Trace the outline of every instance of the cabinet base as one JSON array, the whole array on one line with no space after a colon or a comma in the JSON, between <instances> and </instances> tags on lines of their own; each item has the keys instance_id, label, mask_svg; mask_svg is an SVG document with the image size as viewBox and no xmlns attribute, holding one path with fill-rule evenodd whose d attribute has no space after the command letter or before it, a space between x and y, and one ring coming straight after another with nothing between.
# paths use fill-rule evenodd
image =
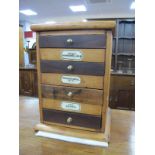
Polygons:
<instances>
[{"instance_id":1,"label":"cabinet base","mask_svg":"<svg viewBox=\"0 0 155 155\"><path fill-rule=\"evenodd\" d=\"M86 131L87 130L74 129L67 127L62 127L55 125L52 126L40 123L35 126L34 129L36 133L36 136L41 136L43 137L56 139L65 141L79 143L84 144L97 146L108 147L108 143L110 140L110 134L111 116L111 112L109 108L107 114L105 133L100 132Z\"/></svg>"}]
</instances>

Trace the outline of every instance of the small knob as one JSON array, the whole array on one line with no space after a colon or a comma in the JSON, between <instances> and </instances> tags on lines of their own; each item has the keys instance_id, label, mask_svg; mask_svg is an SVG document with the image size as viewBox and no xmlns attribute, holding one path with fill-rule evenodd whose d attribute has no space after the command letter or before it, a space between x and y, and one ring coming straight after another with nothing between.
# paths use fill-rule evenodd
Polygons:
<instances>
[{"instance_id":1,"label":"small knob","mask_svg":"<svg viewBox=\"0 0 155 155\"><path fill-rule=\"evenodd\" d=\"M69 44L73 44L73 40L70 38L68 39L67 40L68 45Z\"/></svg>"},{"instance_id":2,"label":"small knob","mask_svg":"<svg viewBox=\"0 0 155 155\"><path fill-rule=\"evenodd\" d=\"M72 92L68 92L67 96L70 97L72 97L73 93Z\"/></svg>"},{"instance_id":3,"label":"small knob","mask_svg":"<svg viewBox=\"0 0 155 155\"><path fill-rule=\"evenodd\" d=\"M72 69L73 71L73 67L74 66L71 65L67 66L67 69L71 71Z\"/></svg>"},{"instance_id":4,"label":"small knob","mask_svg":"<svg viewBox=\"0 0 155 155\"><path fill-rule=\"evenodd\" d=\"M67 123L71 123L72 122L72 118L70 117L67 118Z\"/></svg>"}]
</instances>

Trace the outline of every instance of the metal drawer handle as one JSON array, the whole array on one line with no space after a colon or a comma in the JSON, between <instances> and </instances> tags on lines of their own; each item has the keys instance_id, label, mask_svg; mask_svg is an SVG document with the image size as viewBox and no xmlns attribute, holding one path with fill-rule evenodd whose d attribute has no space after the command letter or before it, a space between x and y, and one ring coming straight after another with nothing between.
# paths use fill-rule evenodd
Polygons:
<instances>
[{"instance_id":1,"label":"metal drawer handle","mask_svg":"<svg viewBox=\"0 0 155 155\"><path fill-rule=\"evenodd\" d=\"M73 93L72 92L68 92L67 95L68 97L72 97L73 95Z\"/></svg>"},{"instance_id":2,"label":"metal drawer handle","mask_svg":"<svg viewBox=\"0 0 155 155\"><path fill-rule=\"evenodd\" d=\"M68 65L67 68L69 71L73 70L74 67L72 65Z\"/></svg>"},{"instance_id":3,"label":"metal drawer handle","mask_svg":"<svg viewBox=\"0 0 155 155\"><path fill-rule=\"evenodd\" d=\"M72 122L72 118L70 117L67 118L67 123L71 123Z\"/></svg>"},{"instance_id":4,"label":"metal drawer handle","mask_svg":"<svg viewBox=\"0 0 155 155\"><path fill-rule=\"evenodd\" d=\"M67 38L67 43L71 45L72 43L73 45L73 41L70 37L68 40Z\"/></svg>"}]
</instances>

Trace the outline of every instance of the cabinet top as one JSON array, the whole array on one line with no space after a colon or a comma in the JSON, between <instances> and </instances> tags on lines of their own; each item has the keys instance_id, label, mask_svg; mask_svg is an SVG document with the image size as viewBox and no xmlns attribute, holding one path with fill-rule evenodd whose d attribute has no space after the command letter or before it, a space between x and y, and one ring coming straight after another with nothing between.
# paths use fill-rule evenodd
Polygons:
<instances>
[{"instance_id":1,"label":"cabinet top","mask_svg":"<svg viewBox=\"0 0 155 155\"><path fill-rule=\"evenodd\" d=\"M104 21L96 21L80 22L68 22L64 23L48 24L37 24L31 25L31 30L34 31L46 31L63 30L76 30L81 29L85 30L92 29L105 29L114 30L116 23L114 20L108 20Z\"/></svg>"}]
</instances>

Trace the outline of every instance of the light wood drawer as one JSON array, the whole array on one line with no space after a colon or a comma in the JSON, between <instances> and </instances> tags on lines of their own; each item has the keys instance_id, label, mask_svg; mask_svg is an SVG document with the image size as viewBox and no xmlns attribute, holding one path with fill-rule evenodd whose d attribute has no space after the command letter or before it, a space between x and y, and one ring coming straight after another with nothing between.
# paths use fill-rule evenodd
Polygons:
<instances>
[{"instance_id":1,"label":"light wood drawer","mask_svg":"<svg viewBox=\"0 0 155 155\"><path fill-rule=\"evenodd\" d=\"M77 126L89 128L96 129L100 129L101 127L101 117L97 116L90 115L77 113L61 111L57 110L47 109L43 109L43 121L48 122L58 123L65 124L69 126Z\"/></svg>"},{"instance_id":2,"label":"light wood drawer","mask_svg":"<svg viewBox=\"0 0 155 155\"><path fill-rule=\"evenodd\" d=\"M41 76L41 83L44 84L58 85L65 86L79 87L88 88L103 89L103 79L105 79L101 76L95 76L81 75L77 75L63 74L47 73L42 73Z\"/></svg>"},{"instance_id":3,"label":"light wood drawer","mask_svg":"<svg viewBox=\"0 0 155 155\"><path fill-rule=\"evenodd\" d=\"M40 48L72 48L81 48L96 49L105 48L106 46L106 39L105 34L84 34L82 35L62 35L56 36L58 35L53 35L39 36L39 44Z\"/></svg>"},{"instance_id":4,"label":"light wood drawer","mask_svg":"<svg viewBox=\"0 0 155 155\"><path fill-rule=\"evenodd\" d=\"M39 49L40 53L40 59L43 60L62 60L66 61L68 60L72 61L76 61L93 62L104 62L105 60L105 49L66 49L50 48L41 48Z\"/></svg>"},{"instance_id":5,"label":"light wood drawer","mask_svg":"<svg viewBox=\"0 0 155 155\"><path fill-rule=\"evenodd\" d=\"M70 111L80 113L95 115L99 115L100 117L101 113L102 107L101 105L90 104L86 104L77 102L62 100L56 99L51 99L43 98L42 100L43 108L50 109L60 110L65 111Z\"/></svg>"},{"instance_id":6,"label":"light wood drawer","mask_svg":"<svg viewBox=\"0 0 155 155\"><path fill-rule=\"evenodd\" d=\"M41 72L44 73L54 73L71 74L88 75L103 76L104 74L104 63L102 62L103 63L93 62L82 62L66 61L62 61L46 60L41 60L40 64L41 68Z\"/></svg>"},{"instance_id":7,"label":"light wood drawer","mask_svg":"<svg viewBox=\"0 0 155 155\"><path fill-rule=\"evenodd\" d=\"M56 99L67 100L72 101L85 103L92 104L98 104L102 105L103 99L103 90L90 89L82 88L78 88L70 87L60 86L46 85L42 84L41 89L42 87L42 97L45 98Z\"/></svg>"}]
</instances>

